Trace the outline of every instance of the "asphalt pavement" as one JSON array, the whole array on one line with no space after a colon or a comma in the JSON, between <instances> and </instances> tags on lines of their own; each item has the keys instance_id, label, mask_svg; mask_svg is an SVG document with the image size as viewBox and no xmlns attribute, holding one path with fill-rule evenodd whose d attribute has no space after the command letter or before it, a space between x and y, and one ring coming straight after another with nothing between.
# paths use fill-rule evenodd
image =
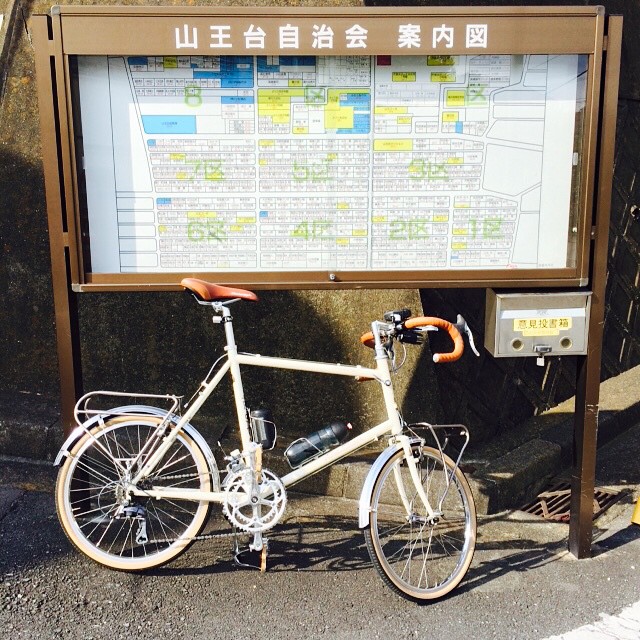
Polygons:
<instances>
[{"instance_id":1,"label":"asphalt pavement","mask_svg":"<svg viewBox=\"0 0 640 640\"><path fill-rule=\"evenodd\" d=\"M594 522L593 558L577 560L567 552L568 525L513 510L480 517L476 555L464 582L447 598L421 606L401 599L384 585L371 565L356 518L357 503L353 500L290 493L286 516L270 535L269 570L265 573L234 567L229 538L197 542L188 552L168 566L143 574L117 573L95 564L71 548L57 521L53 496L54 471L51 466L6 458L0 461L0 627L5 638L54 638L172 638L199 639L268 637L274 640L300 638L386 639L440 637L454 640L465 638L536 639L561 636L599 621L603 615L615 616L640 602L640 526L630 523L635 503L640 494L640 424L628 430L598 452L597 486L622 492L622 497ZM640 640L640 620L636 626L627 624L618 635L584 636Z\"/></svg>"}]
</instances>

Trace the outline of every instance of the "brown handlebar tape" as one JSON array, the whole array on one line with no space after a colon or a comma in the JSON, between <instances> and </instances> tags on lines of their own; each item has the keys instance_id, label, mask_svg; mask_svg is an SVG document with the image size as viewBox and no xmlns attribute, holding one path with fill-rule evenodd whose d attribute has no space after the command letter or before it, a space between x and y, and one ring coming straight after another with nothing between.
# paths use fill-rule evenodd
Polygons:
<instances>
[{"instance_id":1,"label":"brown handlebar tape","mask_svg":"<svg viewBox=\"0 0 640 640\"><path fill-rule=\"evenodd\" d=\"M370 348L374 348L375 344L373 333L373 332L369 331L361 336L360 340L363 345L368 347Z\"/></svg>"},{"instance_id":2,"label":"brown handlebar tape","mask_svg":"<svg viewBox=\"0 0 640 640\"><path fill-rule=\"evenodd\" d=\"M462 355L464 350L464 342L456 326L450 322L438 317L417 317L408 319L404 324L407 329L430 325L438 327L446 331L454 343L454 348L451 352L442 354L438 353L433 354L433 362L440 363L452 362L459 359Z\"/></svg>"},{"instance_id":3,"label":"brown handlebar tape","mask_svg":"<svg viewBox=\"0 0 640 640\"><path fill-rule=\"evenodd\" d=\"M451 352L442 354L438 353L433 354L433 362L440 363L452 362L459 359L462 355L464 350L464 345L463 340L456 326L449 322L441 318L435 317L426 317L422 316L408 319L404 323L404 327L410 329L425 326L433 326L445 330L451 338L454 344L454 348ZM372 332L367 332L361 336L360 340L362 344L373 349L375 345L374 337Z\"/></svg>"}]
</instances>

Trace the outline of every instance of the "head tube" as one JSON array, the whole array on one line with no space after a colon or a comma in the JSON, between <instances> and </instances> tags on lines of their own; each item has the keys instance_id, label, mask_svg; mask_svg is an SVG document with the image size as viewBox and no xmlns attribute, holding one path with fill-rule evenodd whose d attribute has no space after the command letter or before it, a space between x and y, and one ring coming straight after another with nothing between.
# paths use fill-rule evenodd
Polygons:
<instances>
[{"instance_id":1,"label":"head tube","mask_svg":"<svg viewBox=\"0 0 640 640\"><path fill-rule=\"evenodd\" d=\"M385 331L389 332L394 329L394 325L386 322L375 321L371 324L374 342L375 359L388 359L388 354L381 340L381 332Z\"/></svg>"}]
</instances>

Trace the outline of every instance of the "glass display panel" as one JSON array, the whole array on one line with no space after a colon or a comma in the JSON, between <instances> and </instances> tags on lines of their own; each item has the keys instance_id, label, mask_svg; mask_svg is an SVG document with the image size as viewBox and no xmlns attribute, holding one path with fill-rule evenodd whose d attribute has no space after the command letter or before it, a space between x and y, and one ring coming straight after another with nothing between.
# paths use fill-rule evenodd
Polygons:
<instances>
[{"instance_id":1,"label":"glass display panel","mask_svg":"<svg viewBox=\"0 0 640 640\"><path fill-rule=\"evenodd\" d=\"M575 267L581 204L582 146L588 55L318 56L173 56L74 56L77 145L82 217L89 229L84 261L92 273L374 271L559 269Z\"/></svg>"}]
</instances>

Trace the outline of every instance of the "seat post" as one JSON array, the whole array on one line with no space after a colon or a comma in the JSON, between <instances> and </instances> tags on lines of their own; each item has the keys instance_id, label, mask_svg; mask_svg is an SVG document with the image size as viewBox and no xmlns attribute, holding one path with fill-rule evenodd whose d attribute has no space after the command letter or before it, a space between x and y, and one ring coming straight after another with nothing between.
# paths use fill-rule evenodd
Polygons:
<instances>
[{"instance_id":1,"label":"seat post","mask_svg":"<svg viewBox=\"0 0 640 640\"><path fill-rule=\"evenodd\" d=\"M247 452L251 443L251 436L247 416L240 366L237 359L238 352L235 340L230 309L225 304L221 304L219 309L222 316L227 344L226 350L229 363L233 390L243 450Z\"/></svg>"},{"instance_id":2,"label":"seat post","mask_svg":"<svg viewBox=\"0 0 640 640\"><path fill-rule=\"evenodd\" d=\"M229 352L233 351L235 353L237 350L233 328L231 311L226 304L218 303L214 307L221 315L221 321L224 326L225 335L228 349L226 350Z\"/></svg>"}]
</instances>

